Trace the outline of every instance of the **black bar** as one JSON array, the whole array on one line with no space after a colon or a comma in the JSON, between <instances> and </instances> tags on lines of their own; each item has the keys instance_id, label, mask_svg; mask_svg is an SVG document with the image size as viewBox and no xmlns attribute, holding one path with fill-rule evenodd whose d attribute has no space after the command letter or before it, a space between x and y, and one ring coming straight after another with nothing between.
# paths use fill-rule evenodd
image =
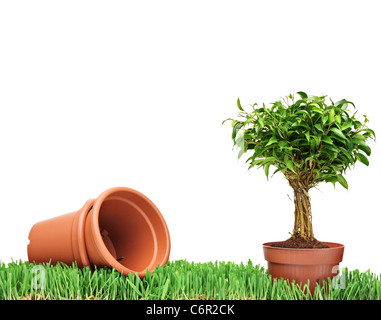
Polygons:
<instances>
[{"instance_id":1,"label":"black bar","mask_svg":"<svg viewBox=\"0 0 381 320\"><path fill-rule=\"evenodd\" d=\"M37 317L54 316L70 316L77 315L78 310L85 312L87 316L102 316L105 312L114 315L126 315L125 319L249 319L266 316L288 316L293 317L297 315L313 315L327 317L342 316L360 311L361 313L370 315L373 310L379 311L381 307L381 301L362 301L358 300L348 301L337 300L333 301L304 301L268 300L264 301L252 300L245 301L241 300L155 300L126 301L116 300L90 300L86 301L66 300L51 300L13 301L0 301L0 307L4 315L8 308L11 314L23 312Z\"/></svg>"}]
</instances>

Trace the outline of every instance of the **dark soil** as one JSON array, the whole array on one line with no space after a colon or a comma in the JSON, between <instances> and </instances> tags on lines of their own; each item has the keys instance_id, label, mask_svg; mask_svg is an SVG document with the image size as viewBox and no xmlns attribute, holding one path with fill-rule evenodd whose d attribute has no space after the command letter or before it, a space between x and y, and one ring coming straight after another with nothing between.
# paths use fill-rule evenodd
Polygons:
<instances>
[{"instance_id":1,"label":"dark soil","mask_svg":"<svg viewBox=\"0 0 381 320\"><path fill-rule=\"evenodd\" d=\"M329 248L329 246L319 241L314 238L313 240L307 240L300 237L296 237L294 238L292 237L284 241L278 242L271 244L272 247L291 248L312 248L316 249L321 248Z\"/></svg>"}]
</instances>

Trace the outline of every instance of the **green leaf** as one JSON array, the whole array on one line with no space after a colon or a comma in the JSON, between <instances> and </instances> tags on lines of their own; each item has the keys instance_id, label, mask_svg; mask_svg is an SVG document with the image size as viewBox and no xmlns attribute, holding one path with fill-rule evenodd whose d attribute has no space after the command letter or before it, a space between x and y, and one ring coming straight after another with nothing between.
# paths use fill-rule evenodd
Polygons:
<instances>
[{"instance_id":1,"label":"green leaf","mask_svg":"<svg viewBox=\"0 0 381 320\"><path fill-rule=\"evenodd\" d=\"M346 180L343 176L342 174L338 174L337 177L338 182L346 189L348 189L348 184Z\"/></svg>"},{"instance_id":2,"label":"green leaf","mask_svg":"<svg viewBox=\"0 0 381 320\"><path fill-rule=\"evenodd\" d=\"M261 127L260 129L262 129L264 126L264 119L262 118L258 118L258 121Z\"/></svg>"},{"instance_id":3,"label":"green leaf","mask_svg":"<svg viewBox=\"0 0 381 320\"><path fill-rule=\"evenodd\" d=\"M363 135L359 134L355 134L352 136L352 140L353 139L365 140L366 139Z\"/></svg>"},{"instance_id":4,"label":"green leaf","mask_svg":"<svg viewBox=\"0 0 381 320\"><path fill-rule=\"evenodd\" d=\"M323 112L320 108L314 107L313 106L312 111L322 114L323 114Z\"/></svg>"},{"instance_id":5,"label":"green leaf","mask_svg":"<svg viewBox=\"0 0 381 320\"><path fill-rule=\"evenodd\" d=\"M277 162L278 159L275 157L265 157L267 158L263 159L264 163L272 162L274 162L272 163Z\"/></svg>"},{"instance_id":6,"label":"green leaf","mask_svg":"<svg viewBox=\"0 0 381 320\"><path fill-rule=\"evenodd\" d=\"M312 103L310 103L309 106L315 107L320 110L319 111L319 112L322 111L321 107L318 103L314 102Z\"/></svg>"},{"instance_id":7,"label":"green leaf","mask_svg":"<svg viewBox=\"0 0 381 320\"><path fill-rule=\"evenodd\" d=\"M282 169L280 166L279 168L274 171L271 177L272 177L277 173L283 170Z\"/></svg>"},{"instance_id":8,"label":"green leaf","mask_svg":"<svg viewBox=\"0 0 381 320\"><path fill-rule=\"evenodd\" d=\"M324 180L327 182L331 182L335 187L335 185L338 180L339 179L335 176L331 176L333 177L328 177Z\"/></svg>"},{"instance_id":9,"label":"green leaf","mask_svg":"<svg viewBox=\"0 0 381 320\"><path fill-rule=\"evenodd\" d=\"M264 168L267 179L268 180L269 179L268 174L269 176L269 168L271 164L269 161L267 164L266 162L265 168Z\"/></svg>"},{"instance_id":10,"label":"green leaf","mask_svg":"<svg viewBox=\"0 0 381 320\"><path fill-rule=\"evenodd\" d=\"M318 124L315 124L315 129L316 127L319 131L324 132L324 131L320 123L316 123Z\"/></svg>"},{"instance_id":11,"label":"green leaf","mask_svg":"<svg viewBox=\"0 0 381 320\"><path fill-rule=\"evenodd\" d=\"M369 166L369 162L367 158L367 157L360 153L356 153L354 154L357 159L361 162L367 166Z\"/></svg>"},{"instance_id":12,"label":"green leaf","mask_svg":"<svg viewBox=\"0 0 381 320\"><path fill-rule=\"evenodd\" d=\"M304 92L300 91L296 93L303 99L307 99L308 97L308 95Z\"/></svg>"},{"instance_id":13,"label":"green leaf","mask_svg":"<svg viewBox=\"0 0 381 320\"><path fill-rule=\"evenodd\" d=\"M300 110L294 113L298 115L299 114L303 114L309 117L310 117L310 115L308 111L304 110Z\"/></svg>"},{"instance_id":14,"label":"green leaf","mask_svg":"<svg viewBox=\"0 0 381 320\"><path fill-rule=\"evenodd\" d=\"M293 164L291 160L287 160L286 164L287 168L291 170L292 172L297 173L294 171L294 167Z\"/></svg>"},{"instance_id":15,"label":"green leaf","mask_svg":"<svg viewBox=\"0 0 381 320\"><path fill-rule=\"evenodd\" d=\"M254 121L254 118L248 115L246 117L246 121L242 124L246 125Z\"/></svg>"},{"instance_id":16,"label":"green leaf","mask_svg":"<svg viewBox=\"0 0 381 320\"><path fill-rule=\"evenodd\" d=\"M240 159L245 152L244 148L241 148L239 151L238 155L238 159Z\"/></svg>"},{"instance_id":17,"label":"green leaf","mask_svg":"<svg viewBox=\"0 0 381 320\"><path fill-rule=\"evenodd\" d=\"M250 164L248 169L249 169L257 165L260 166L261 166L264 159L255 159L257 160L253 160Z\"/></svg>"},{"instance_id":18,"label":"green leaf","mask_svg":"<svg viewBox=\"0 0 381 320\"><path fill-rule=\"evenodd\" d=\"M341 152L346 156L350 163L353 163L354 161L353 157L350 154L345 148L341 147L339 147L340 151Z\"/></svg>"},{"instance_id":19,"label":"green leaf","mask_svg":"<svg viewBox=\"0 0 381 320\"><path fill-rule=\"evenodd\" d=\"M294 170L294 168L293 161L286 155L284 160L285 160L286 165L288 169L290 169L292 172L297 173Z\"/></svg>"},{"instance_id":20,"label":"green leaf","mask_svg":"<svg viewBox=\"0 0 381 320\"><path fill-rule=\"evenodd\" d=\"M369 147L365 145L361 144L362 145L358 145L358 148L363 151L369 156L371 155L371 151L370 147Z\"/></svg>"},{"instance_id":21,"label":"green leaf","mask_svg":"<svg viewBox=\"0 0 381 320\"><path fill-rule=\"evenodd\" d=\"M283 141L279 141L279 147L282 149L287 147L287 141L281 140Z\"/></svg>"},{"instance_id":22,"label":"green leaf","mask_svg":"<svg viewBox=\"0 0 381 320\"><path fill-rule=\"evenodd\" d=\"M330 151L334 152L338 153L340 150L333 144L325 144L323 147L323 149L332 150Z\"/></svg>"},{"instance_id":23,"label":"green leaf","mask_svg":"<svg viewBox=\"0 0 381 320\"><path fill-rule=\"evenodd\" d=\"M339 137L345 140L346 140L346 138L342 131L337 128L333 127L335 128L331 128L330 131L331 131L337 135Z\"/></svg>"},{"instance_id":24,"label":"green leaf","mask_svg":"<svg viewBox=\"0 0 381 320\"><path fill-rule=\"evenodd\" d=\"M370 134L373 135L374 139L375 137L376 136L374 131L372 129L368 128L364 129L361 131L365 131Z\"/></svg>"},{"instance_id":25,"label":"green leaf","mask_svg":"<svg viewBox=\"0 0 381 320\"><path fill-rule=\"evenodd\" d=\"M317 146L320 145L321 141L321 135L317 135L319 136L313 136L314 139Z\"/></svg>"},{"instance_id":26,"label":"green leaf","mask_svg":"<svg viewBox=\"0 0 381 320\"><path fill-rule=\"evenodd\" d=\"M349 104L353 105L354 108L355 106L352 102L345 100L347 99L343 99L335 103L335 106L339 108L346 109L348 105Z\"/></svg>"},{"instance_id":27,"label":"green leaf","mask_svg":"<svg viewBox=\"0 0 381 320\"><path fill-rule=\"evenodd\" d=\"M332 150L328 148L327 149L327 145L323 147L320 152L321 152L321 155L328 155L330 160L333 161L337 156L337 152L335 152Z\"/></svg>"},{"instance_id":28,"label":"green leaf","mask_svg":"<svg viewBox=\"0 0 381 320\"><path fill-rule=\"evenodd\" d=\"M241 105L239 97L237 100L237 104L238 108L242 111L244 111L244 110Z\"/></svg>"},{"instance_id":29,"label":"green leaf","mask_svg":"<svg viewBox=\"0 0 381 320\"><path fill-rule=\"evenodd\" d=\"M352 125L353 124L349 121L348 121L344 123L341 128L342 130L343 131L351 127Z\"/></svg>"},{"instance_id":30,"label":"green leaf","mask_svg":"<svg viewBox=\"0 0 381 320\"><path fill-rule=\"evenodd\" d=\"M310 141L310 133L308 132L306 132L305 135L309 144Z\"/></svg>"},{"instance_id":31,"label":"green leaf","mask_svg":"<svg viewBox=\"0 0 381 320\"><path fill-rule=\"evenodd\" d=\"M323 136L321 140L326 143L328 144L332 144L333 146L333 142L331 138L327 136Z\"/></svg>"},{"instance_id":32,"label":"green leaf","mask_svg":"<svg viewBox=\"0 0 381 320\"><path fill-rule=\"evenodd\" d=\"M239 122L234 122L236 123L232 123L233 125L232 138L234 141L239 130L243 127L243 123Z\"/></svg>"},{"instance_id":33,"label":"green leaf","mask_svg":"<svg viewBox=\"0 0 381 320\"><path fill-rule=\"evenodd\" d=\"M322 119L323 127L325 125L328 119L328 116L324 115L323 117L322 115Z\"/></svg>"},{"instance_id":34,"label":"green leaf","mask_svg":"<svg viewBox=\"0 0 381 320\"><path fill-rule=\"evenodd\" d=\"M222 123L222 125L227 121L232 120L230 121L234 121L234 119L230 118L225 119Z\"/></svg>"},{"instance_id":35,"label":"green leaf","mask_svg":"<svg viewBox=\"0 0 381 320\"><path fill-rule=\"evenodd\" d=\"M341 116L340 115L336 115L335 118L335 120L336 124L340 126L341 122Z\"/></svg>"},{"instance_id":36,"label":"green leaf","mask_svg":"<svg viewBox=\"0 0 381 320\"><path fill-rule=\"evenodd\" d=\"M332 124L334 120L335 114L335 109L332 108L330 111L329 116L329 124Z\"/></svg>"},{"instance_id":37,"label":"green leaf","mask_svg":"<svg viewBox=\"0 0 381 320\"><path fill-rule=\"evenodd\" d=\"M271 137L269 141L266 145L267 146L271 145L272 144L277 142L277 141L276 137L272 136L274 137Z\"/></svg>"},{"instance_id":38,"label":"green leaf","mask_svg":"<svg viewBox=\"0 0 381 320\"><path fill-rule=\"evenodd\" d=\"M357 139L353 139L350 141L354 144L357 144L357 146L359 149L361 145L364 149L368 150L369 154L370 153L370 149L363 140Z\"/></svg>"}]
</instances>

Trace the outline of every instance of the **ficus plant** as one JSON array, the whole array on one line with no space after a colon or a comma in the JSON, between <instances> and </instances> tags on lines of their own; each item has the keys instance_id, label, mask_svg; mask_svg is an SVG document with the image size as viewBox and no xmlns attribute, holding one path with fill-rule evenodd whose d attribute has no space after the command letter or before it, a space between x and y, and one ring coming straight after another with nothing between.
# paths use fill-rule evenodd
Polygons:
<instances>
[{"instance_id":1,"label":"ficus plant","mask_svg":"<svg viewBox=\"0 0 381 320\"><path fill-rule=\"evenodd\" d=\"M369 140L375 140L375 132L367 126L368 120L366 116L358 117L355 104L345 99L335 102L325 96L312 96L300 91L273 103L268 108L264 103L261 107L256 103L250 106L250 111L244 110L238 97L237 104L239 110L238 119L229 118L232 126L232 137L234 144L239 150L238 158L245 154L249 154L246 161L249 165L249 169L255 167L263 168L268 180L270 168L274 168L273 175L281 171L294 191L294 227L292 233L292 238L300 237L308 241L314 239L309 191L322 182L337 183L348 190L348 184L343 174L358 162L368 166L368 158L371 154L371 149L368 144Z\"/></svg>"}]
</instances>

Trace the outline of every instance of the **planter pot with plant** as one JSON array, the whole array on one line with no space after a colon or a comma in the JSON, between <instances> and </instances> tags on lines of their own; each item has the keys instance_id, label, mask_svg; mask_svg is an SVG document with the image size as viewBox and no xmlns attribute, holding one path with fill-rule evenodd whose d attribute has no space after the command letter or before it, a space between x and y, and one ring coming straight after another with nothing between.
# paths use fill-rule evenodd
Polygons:
<instances>
[{"instance_id":1,"label":"planter pot with plant","mask_svg":"<svg viewBox=\"0 0 381 320\"><path fill-rule=\"evenodd\" d=\"M366 116L360 119L352 111L356 108L353 103L344 99L337 102L327 102L326 96L310 96L303 92L297 92L297 96L291 95L273 103L269 106L254 104L250 112L245 111L238 98L237 103L239 110L238 119L225 119L232 121L232 138L239 151L238 157L250 153L247 161L249 168L262 167L268 180L271 168L275 169L272 175L279 172L283 173L294 193L293 201L295 206L293 230L290 238L284 241L263 243L265 258L268 262L268 272L275 278L283 278L305 284L310 280L310 290L314 290L317 282L335 276L338 271L338 266L342 259L344 248L342 244L318 241L314 236L309 191L322 182L338 183L347 189L348 184L343 174L358 161L368 166L371 152L368 141L375 138L375 132L367 126L368 120Z\"/></svg>"}]
</instances>

